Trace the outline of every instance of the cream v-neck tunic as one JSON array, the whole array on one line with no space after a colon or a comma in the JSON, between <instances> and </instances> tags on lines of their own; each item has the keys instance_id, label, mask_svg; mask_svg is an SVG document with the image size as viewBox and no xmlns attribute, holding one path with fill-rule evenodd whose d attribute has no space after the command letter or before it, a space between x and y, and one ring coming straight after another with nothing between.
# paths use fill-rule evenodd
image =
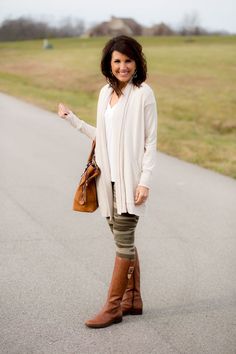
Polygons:
<instances>
[{"instance_id":1,"label":"cream v-neck tunic","mask_svg":"<svg viewBox=\"0 0 236 354\"><path fill-rule=\"evenodd\" d=\"M152 90L145 82L139 88L130 83L125 88L123 94L119 99L119 104L114 112L114 132L115 155L114 159L116 168L116 196L117 210L119 214L126 212L138 215L143 215L145 210L145 203L138 206L134 204L135 192L138 185L150 187L152 173L155 163L157 135L157 116L156 101ZM112 217L113 203L112 196L111 177L107 144L105 121L104 116L113 89L109 85L105 85L100 92L97 109L97 127L95 128L81 120L77 119L75 115L71 112L67 118L73 126L93 140L96 136L96 160L101 170L101 174L97 179L97 188L99 207L102 215L106 217Z\"/></svg>"},{"instance_id":2,"label":"cream v-neck tunic","mask_svg":"<svg viewBox=\"0 0 236 354\"><path fill-rule=\"evenodd\" d=\"M114 112L116 108L117 102L112 108L109 102L104 116L105 120L106 137L108 156L110 168L111 179L112 183L116 181L116 173L115 152L115 139L114 134L115 136L115 132L114 125L115 127L114 116Z\"/></svg>"}]
</instances>

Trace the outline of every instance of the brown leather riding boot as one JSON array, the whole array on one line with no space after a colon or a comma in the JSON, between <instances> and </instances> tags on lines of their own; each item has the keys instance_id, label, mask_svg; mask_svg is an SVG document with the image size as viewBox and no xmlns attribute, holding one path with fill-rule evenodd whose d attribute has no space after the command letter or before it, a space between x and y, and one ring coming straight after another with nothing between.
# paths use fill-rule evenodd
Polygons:
<instances>
[{"instance_id":1,"label":"brown leather riding boot","mask_svg":"<svg viewBox=\"0 0 236 354\"><path fill-rule=\"evenodd\" d=\"M116 256L114 268L111 282L108 294L107 300L101 311L93 318L85 322L88 327L95 328L103 328L122 321L122 314L121 303L128 281L132 275L134 268L134 260L123 258Z\"/></svg>"},{"instance_id":2,"label":"brown leather riding boot","mask_svg":"<svg viewBox=\"0 0 236 354\"><path fill-rule=\"evenodd\" d=\"M135 262L134 271L130 279L129 279L127 287L123 297L121 305L122 311L123 316L128 315L141 315L143 310L143 304L141 296L140 287L140 271L139 260L138 256L137 249L135 249L136 257Z\"/></svg>"}]
</instances>

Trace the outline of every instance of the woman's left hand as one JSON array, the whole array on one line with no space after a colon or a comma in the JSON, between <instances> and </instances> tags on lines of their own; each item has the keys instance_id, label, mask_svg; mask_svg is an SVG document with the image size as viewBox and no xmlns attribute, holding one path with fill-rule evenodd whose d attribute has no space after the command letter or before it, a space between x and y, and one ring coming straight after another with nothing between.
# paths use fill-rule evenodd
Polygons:
<instances>
[{"instance_id":1,"label":"woman's left hand","mask_svg":"<svg viewBox=\"0 0 236 354\"><path fill-rule=\"evenodd\" d=\"M138 185L140 186L137 186L135 196L135 205L140 205L146 201L148 197L149 193L149 188L142 186Z\"/></svg>"}]
</instances>

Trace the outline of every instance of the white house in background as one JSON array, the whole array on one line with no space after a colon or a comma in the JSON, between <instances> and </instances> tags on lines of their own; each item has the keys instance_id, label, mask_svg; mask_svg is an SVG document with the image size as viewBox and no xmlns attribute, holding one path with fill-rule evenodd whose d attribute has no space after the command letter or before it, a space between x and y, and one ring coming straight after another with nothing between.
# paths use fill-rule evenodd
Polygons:
<instances>
[{"instance_id":1,"label":"white house in background","mask_svg":"<svg viewBox=\"0 0 236 354\"><path fill-rule=\"evenodd\" d=\"M96 25L87 31L85 35L90 37L99 36L114 36L122 34L126 35L135 36L142 35L143 31L143 26L139 24L134 20L130 18L119 18L114 16L113 15L109 21L102 22L101 24Z\"/></svg>"}]
</instances>

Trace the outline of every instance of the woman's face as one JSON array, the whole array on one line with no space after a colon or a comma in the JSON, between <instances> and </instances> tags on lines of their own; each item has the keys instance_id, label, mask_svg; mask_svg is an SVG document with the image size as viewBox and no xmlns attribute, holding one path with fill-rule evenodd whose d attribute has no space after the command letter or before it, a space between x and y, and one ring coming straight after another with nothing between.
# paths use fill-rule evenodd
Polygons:
<instances>
[{"instance_id":1,"label":"woman's face","mask_svg":"<svg viewBox=\"0 0 236 354\"><path fill-rule=\"evenodd\" d=\"M111 69L112 73L117 79L120 82L121 86L125 86L131 79L134 74L136 69L136 65L135 61L124 54L121 53L117 51L113 51L112 53L111 62Z\"/></svg>"}]
</instances>

